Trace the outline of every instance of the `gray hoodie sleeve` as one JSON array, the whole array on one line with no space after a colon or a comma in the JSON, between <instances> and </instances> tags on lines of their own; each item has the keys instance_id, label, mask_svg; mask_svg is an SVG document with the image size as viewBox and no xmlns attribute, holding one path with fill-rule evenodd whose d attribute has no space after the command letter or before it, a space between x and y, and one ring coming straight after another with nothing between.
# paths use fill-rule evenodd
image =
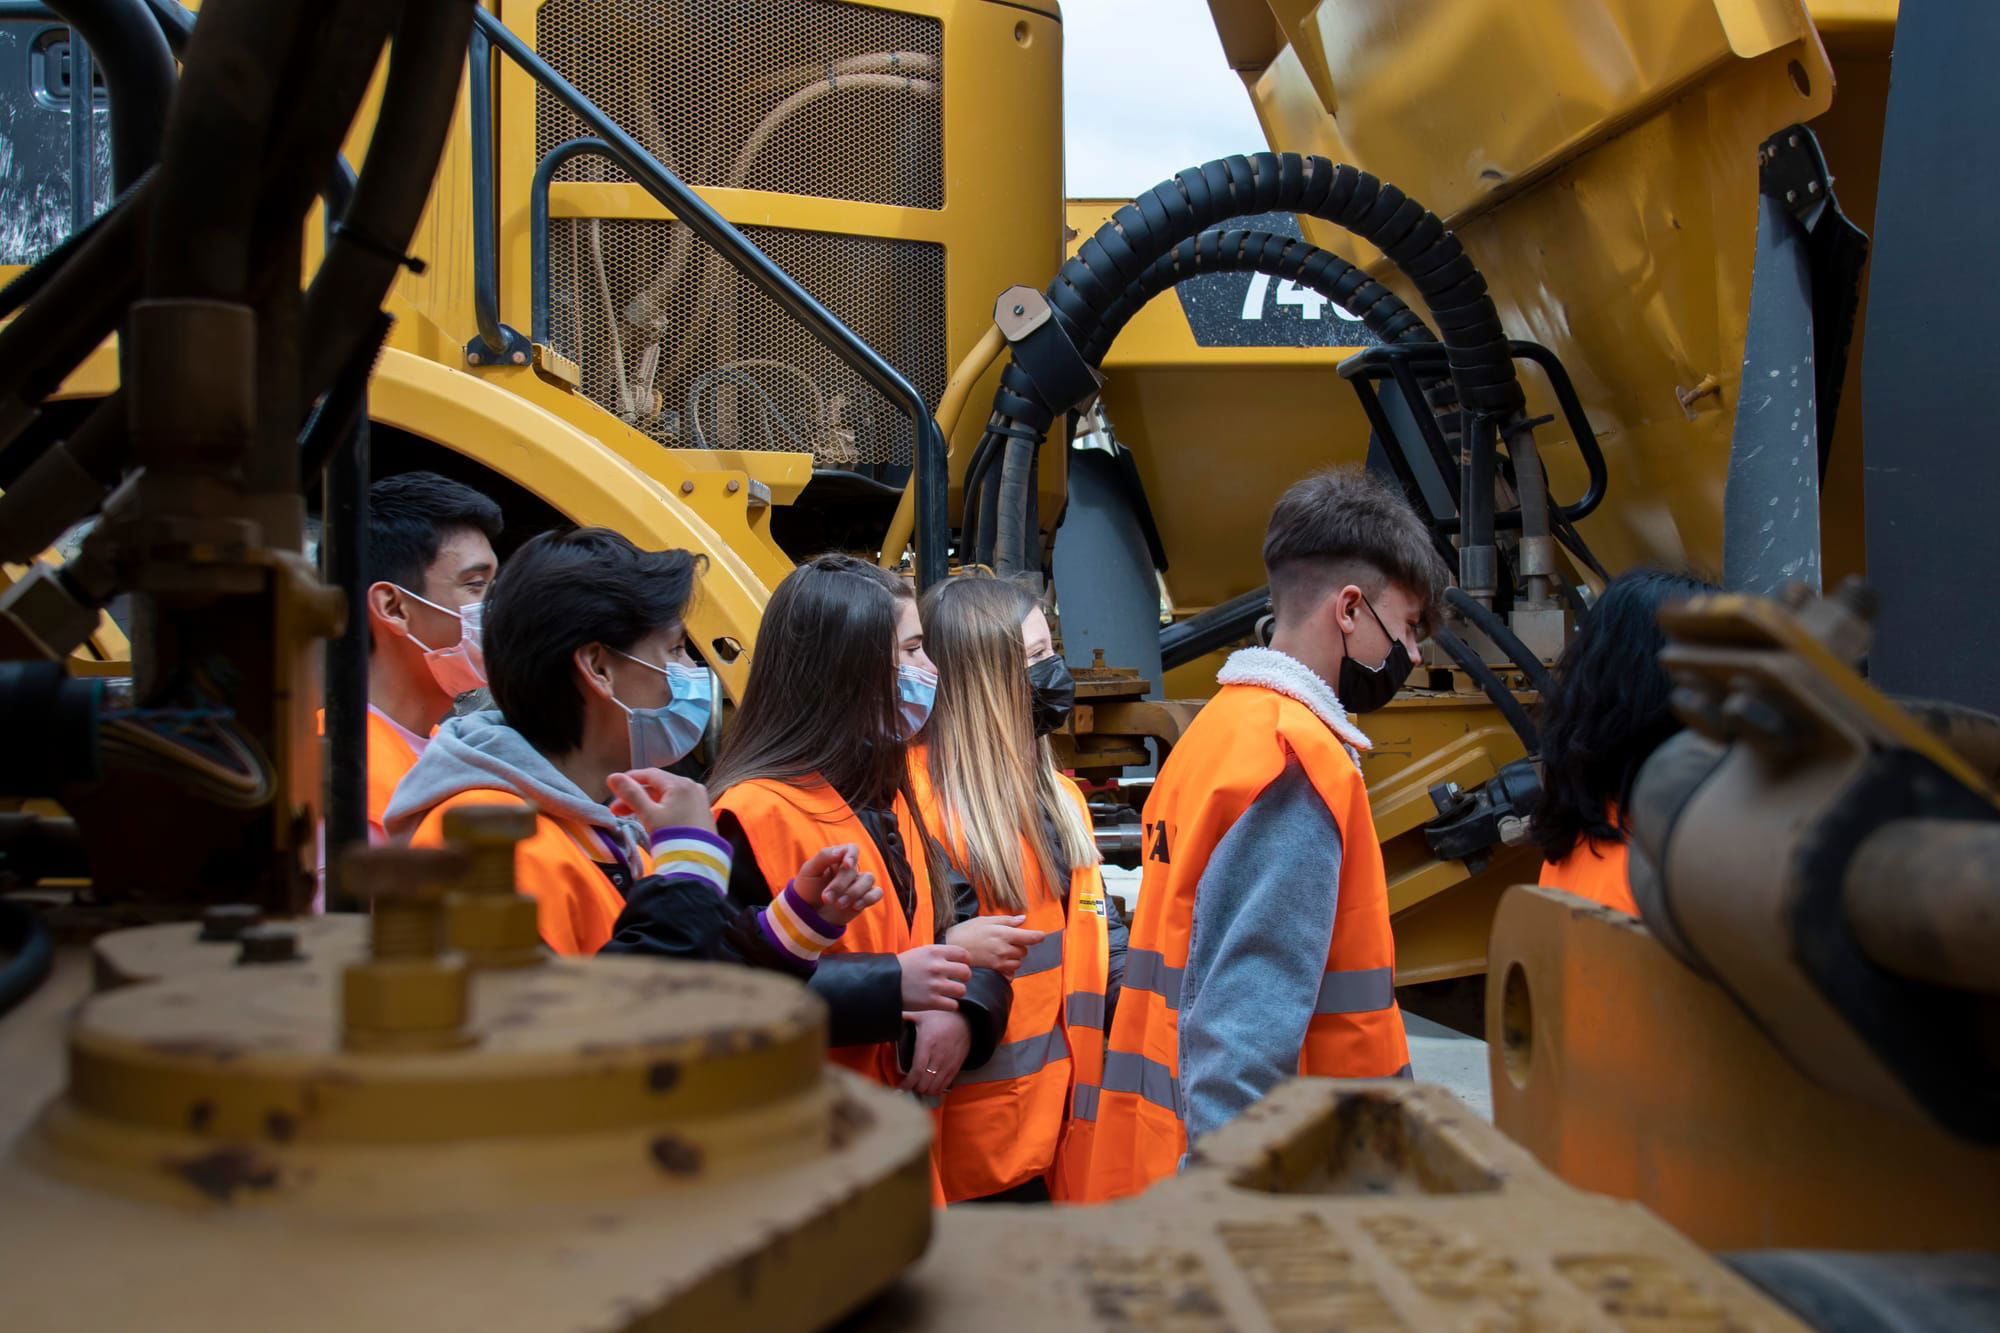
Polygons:
<instances>
[{"instance_id":1,"label":"gray hoodie sleeve","mask_svg":"<svg viewBox=\"0 0 2000 1333\"><path fill-rule=\"evenodd\" d=\"M1216 845L1199 882L1180 1006L1179 1065L1189 1144L1229 1121L1284 1079L1295 1075L1327 961L1336 908L1342 848L1337 822L1296 760L1292 760Z\"/></svg>"}]
</instances>

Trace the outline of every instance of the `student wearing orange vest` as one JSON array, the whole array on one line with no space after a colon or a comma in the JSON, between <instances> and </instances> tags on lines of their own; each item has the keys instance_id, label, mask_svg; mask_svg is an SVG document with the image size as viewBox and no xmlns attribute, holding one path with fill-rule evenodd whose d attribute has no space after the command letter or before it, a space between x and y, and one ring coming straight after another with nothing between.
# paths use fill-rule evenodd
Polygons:
<instances>
[{"instance_id":1,"label":"student wearing orange vest","mask_svg":"<svg viewBox=\"0 0 2000 1333\"><path fill-rule=\"evenodd\" d=\"M367 812L370 843L387 842L383 816L398 784L422 754L437 724L450 713L455 697L485 684L480 642L481 603L498 567L492 542L503 529L499 505L477 491L431 472L411 472L384 478L370 486L367 561L370 582L364 594L370 629L367 736Z\"/></svg>"},{"instance_id":2,"label":"student wearing orange vest","mask_svg":"<svg viewBox=\"0 0 2000 1333\"><path fill-rule=\"evenodd\" d=\"M492 541L503 531L500 507L478 491L430 472L411 472L384 478L370 487L367 559L370 581L364 596L370 625L369 700L365 734L367 831L371 845L388 841L383 818L394 790L425 749L436 725L449 713L457 696L485 684L479 636L482 601L498 567ZM322 826L319 859L322 874L327 859ZM312 910L324 910L323 897L316 893Z\"/></svg>"},{"instance_id":3,"label":"student wearing orange vest","mask_svg":"<svg viewBox=\"0 0 2000 1333\"><path fill-rule=\"evenodd\" d=\"M921 607L926 644L940 671L937 704L912 760L912 774L926 826L946 852L954 878L958 922L945 939L967 946L973 960L1013 977L1013 1008L1002 1046L982 1069L961 1073L944 1098L934 1154L946 1199L1027 1202L1075 1198L1093 1124L1071 1116L1071 1105L1096 1097L1107 1013L1114 1007L1126 929L1104 889L1088 809L1080 789L1056 769L1046 737L1068 718L1075 686L1054 647L1048 622L1032 595L1016 584L970 572L931 588Z\"/></svg>"},{"instance_id":4,"label":"student wearing orange vest","mask_svg":"<svg viewBox=\"0 0 2000 1333\"><path fill-rule=\"evenodd\" d=\"M1371 741L1348 717L1386 705L1406 678L1442 593L1444 573L1428 532L1402 498L1358 469L1337 469L1291 486L1274 509L1263 549L1276 621L1270 647L1235 652L1217 676L1221 686L1165 760L1145 809L1144 872L1130 935L1121 998L1110 1032L1088 1177L1088 1198L1130 1195L1178 1169L1191 1143L1230 1120L1289 1076L1380 1077L1407 1075L1409 1057L1394 988L1394 959L1384 868L1358 758Z\"/></svg>"},{"instance_id":5,"label":"student wearing orange vest","mask_svg":"<svg viewBox=\"0 0 2000 1333\"><path fill-rule=\"evenodd\" d=\"M1547 859L1538 882L1637 916L1628 875L1628 834L1622 817L1640 768L1653 751L1682 728L1669 705L1671 681L1658 659L1665 640L1657 618L1663 606L1716 589L1692 577L1642 568L1612 579L1582 622L1556 669L1557 690L1543 705L1540 722L1542 793L1528 832Z\"/></svg>"},{"instance_id":6,"label":"student wearing orange vest","mask_svg":"<svg viewBox=\"0 0 2000 1333\"><path fill-rule=\"evenodd\" d=\"M618 534L596 528L540 534L521 548L490 597L485 655L496 708L446 721L398 789L386 815L391 833L421 846L442 843L445 814L456 807L526 800L538 810L534 832L516 851L517 885L536 900L542 940L560 954L590 954L613 943L622 915L636 906L651 928L616 950L722 958L806 974L856 911L880 897L847 848L816 847L795 861L779 899L760 914L746 913L725 899L731 851L715 833L702 786L663 771L691 751L706 726L712 692L708 671L689 659L682 620L698 564L686 551L644 552Z\"/></svg>"},{"instance_id":7,"label":"student wearing orange vest","mask_svg":"<svg viewBox=\"0 0 2000 1333\"><path fill-rule=\"evenodd\" d=\"M985 1064L1006 1026L1011 998L1005 978L989 968L969 968L965 949L938 942L955 909L934 848L919 823L907 765L908 743L927 718L936 686L913 595L903 581L862 559L824 554L795 569L774 592L759 630L747 685L708 783L719 831L733 852L730 893L742 905L768 902L804 858L825 845L857 846L858 868L891 890L856 919L822 959L811 985L832 1007L833 1058L885 1085L939 1096L961 1068Z\"/></svg>"}]
</instances>

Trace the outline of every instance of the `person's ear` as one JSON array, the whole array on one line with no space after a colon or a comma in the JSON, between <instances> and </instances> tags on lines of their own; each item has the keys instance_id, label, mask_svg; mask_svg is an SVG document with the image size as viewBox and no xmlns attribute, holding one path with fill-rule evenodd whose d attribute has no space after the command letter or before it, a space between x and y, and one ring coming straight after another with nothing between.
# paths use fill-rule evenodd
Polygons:
<instances>
[{"instance_id":1,"label":"person's ear","mask_svg":"<svg viewBox=\"0 0 2000 1333\"><path fill-rule=\"evenodd\" d=\"M401 590L391 583L379 581L370 585L363 594L371 622L382 622L395 627L406 633L408 628L408 609Z\"/></svg>"},{"instance_id":2,"label":"person's ear","mask_svg":"<svg viewBox=\"0 0 2000 1333\"><path fill-rule=\"evenodd\" d=\"M1344 636L1353 634L1358 627L1365 596L1358 586L1350 584L1342 587L1329 598L1327 605L1335 629Z\"/></svg>"},{"instance_id":3,"label":"person's ear","mask_svg":"<svg viewBox=\"0 0 2000 1333\"><path fill-rule=\"evenodd\" d=\"M611 674L610 652L601 643L589 643L573 651L573 661L583 687L608 700L616 696Z\"/></svg>"}]
</instances>

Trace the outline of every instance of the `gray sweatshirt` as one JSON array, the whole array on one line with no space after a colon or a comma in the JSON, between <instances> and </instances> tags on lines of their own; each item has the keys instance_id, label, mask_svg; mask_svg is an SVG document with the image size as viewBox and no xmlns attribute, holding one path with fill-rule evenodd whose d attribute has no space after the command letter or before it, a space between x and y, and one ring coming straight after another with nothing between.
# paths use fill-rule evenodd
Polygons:
<instances>
[{"instance_id":1,"label":"gray sweatshirt","mask_svg":"<svg viewBox=\"0 0 2000 1333\"><path fill-rule=\"evenodd\" d=\"M642 864L636 850L644 845L645 833L639 821L614 816L607 807L590 798L507 723L499 710L488 710L449 719L438 730L423 753L398 786L385 813L384 824L393 841L406 841L428 812L445 799L468 790L499 790L513 793L549 815L602 829L622 851L628 868Z\"/></svg>"}]
</instances>

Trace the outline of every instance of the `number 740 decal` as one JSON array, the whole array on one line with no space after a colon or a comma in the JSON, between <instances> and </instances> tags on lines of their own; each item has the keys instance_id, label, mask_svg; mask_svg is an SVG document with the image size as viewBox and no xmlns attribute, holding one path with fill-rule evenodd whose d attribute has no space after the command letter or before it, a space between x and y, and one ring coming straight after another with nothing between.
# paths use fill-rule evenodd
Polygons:
<instances>
[{"instance_id":1,"label":"number 740 decal","mask_svg":"<svg viewBox=\"0 0 2000 1333\"><path fill-rule=\"evenodd\" d=\"M1334 311L1333 318L1348 322L1357 322L1353 316L1321 294L1309 288L1300 287L1289 278L1278 281L1275 305L1296 307L1305 321L1320 321L1324 310L1331 305ZM1261 272L1253 274L1242 304L1240 318L1247 321L1262 319L1272 276Z\"/></svg>"}]
</instances>

